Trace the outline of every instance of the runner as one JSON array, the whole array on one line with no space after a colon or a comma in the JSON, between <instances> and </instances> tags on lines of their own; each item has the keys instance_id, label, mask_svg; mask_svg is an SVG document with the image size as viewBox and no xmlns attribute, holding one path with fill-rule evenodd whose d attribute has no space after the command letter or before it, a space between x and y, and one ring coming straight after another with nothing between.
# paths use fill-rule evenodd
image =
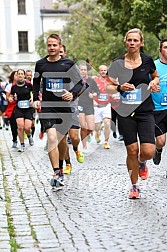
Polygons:
<instances>
[{"instance_id":1,"label":"runner","mask_svg":"<svg viewBox=\"0 0 167 252\"><path fill-rule=\"evenodd\" d=\"M84 81L84 84L86 88L85 92L83 93L79 99L78 105L79 111L79 118L81 129L81 138L83 146L83 152L87 153L87 139L89 135L93 132L95 128L94 117L94 112L93 99L100 93L96 83L92 78L88 76L87 65L83 63L84 64L80 64L79 68Z\"/></svg>"},{"instance_id":2,"label":"runner","mask_svg":"<svg viewBox=\"0 0 167 252\"><path fill-rule=\"evenodd\" d=\"M106 65L103 65L99 66L99 76L95 78L94 79L100 91L100 94L94 98L94 102L95 118L95 126L96 136L95 136L97 143L100 143L101 139L100 138L100 129L103 122L104 124L104 134L105 140L104 145L104 149L110 149L110 146L108 142L109 140L110 132L111 112L111 100L110 96L107 92L106 87L107 87L107 83L105 79L107 74L107 67Z\"/></svg>"},{"instance_id":3,"label":"runner","mask_svg":"<svg viewBox=\"0 0 167 252\"><path fill-rule=\"evenodd\" d=\"M32 82L33 74L31 70L26 70L25 75L25 79L31 82ZM33 138L35 131L35 118L33 117L31 128L31 132L32 138ZM33 109L33 114L34 116L36 112L34 108ZM24 135L25 140L26 138L25 133Z\"/></svg>"},{"instance_id":4,"label":"runner","mask_svg":"<svg viewBox=\"0 0 167 252\"><path fill-rule=\"evenodd\" d=\"M8 101L6 99L6 94L5 89L8 83L4 82L0 82L0 117L3 117L2 118L2 121L1 118L0 118L1 121L0 122L0 128L1 130L4 126L7 131L9 127L9 121L8 121L6 117L5 119L5 112L7 108L8 104Z\"/></svg>"},{"instance_id":5,"label":"runner","mask_svg":"<svg viewBox=\"0 0 167 252\"><path fill-rule=\"evenodd\" d=\"M160 58L155 61L155 64L159 75L160 81L160 88L161 88L159 93L152 93L152 96L155 107L154 111L155 125L156 147L155 154L153 160L153 161L155 165L159 165L161 161L161 156L163 148L164 147L166 142L167 122L167 85L166 87L167 79L167 37L160 42Z\"/></svg>"},{"instance_id":6,"label":"runner","mask_svg":"<svg viewBox=\"0 0 167 252\"><path fill-rule=\"evenodd\" d=\"M47 134L48 144L48 153L53 170L54 174L51 180L51 186L56 190L60 188L64 185L63 178L63 161L65 157L66 150L66 146L64 143L64 149L61 145L61 150L62 151L58 150L58 145L61 141L66 142L66 135L68 131L72 124L72 114L73 110L71 107L69 102L77 98L81 94L83 86L83 82L79 72L72 60L60 56L60 50L62 46L60 37L56 34L50 34L47 40L47 45L48 55L37 62L35 68L35 74L33 82L34 98L34 106L37 110L40 106L39 95L41 79L43 84L42 103L40 116L43 124L44 130Z\"/></svg>"},{"instance_id":7,"label":"runner","mask_svg":"<svg viewBox=\"0 0 167 252\"><path fill-rule=\"evenodd\" d=\"M76 158L79 163L83 163L84 161L84 156L80 150L78 148L80 142L79 133L80 126L79 124L79 120L78 103L78 99L74 100L76 101L71 102L71 106L74 108L73 119L73 124L69 130L68 132L67 143L68 143L72 144L74 152L75 152ZM66 166L63 171L65 175L66 174L71 174L72 168L71 160L69 151L69 147L67 144L65 158ZM60 50L60 56L65 57L66 57L67 54L65 45L62 45L62 47ZM61 142L59 145L59 149L61 144Z\"/></svg>"},{"instance_id":8,"label":"runner","mask_svg":"<svg viewBox=\"0 0 167 252\"><path fill-rule=\"evenodd\" d=\"M34 145L33 139L31 135L31 128L33 116L33 110L32 105L31 107L33 101L32 98L32 85L29 81L25 80L25 72L22 68L17 71L17 79L16 84L12 85L11 92L12 97L17 103L16 107L15 108L15 115L17 124L18 134L21 146L18 150L18 152L24 152L25 150L24 135L24 131L25 131L28 137L29 142L30 146Z\"/></svg>"},{"instance_id":9,"label":"runner","mask_svg":"<svg viewBox=\"0 0 167 252\"><path fill-rule=\"evenodd\" d=\"M18 136L17 129L17 125L15 115L15 111L16 101L13 100L13 97L10 96L12 85L14 85L16 83L17 79L17 71L15 70L16 71L12 71L8 78L9 78L9 83L6 87L5 89L6 93L6 98L8 102L8 106L5 112L5 117L9 118L10 124L12 135L12 139L13 143L12 148L17 148L17 134Z\"/></svg>"},{"instance_id":10,"label":"runner","mask_svg":"<svg viewBox=\"0 0 167 252\"><path fill-rule=\"evenodd\" d=\"M149 91L159 91L159 85L158 87L159 79L153 59L149 56L140 52L140 48L144 45L144 40L142 32L139 29L135 28L128 31L125 36L125 44L127 48L127 53L116 59L112 64L109 69L110 83L107 87L109 92L120 92L122 101L117 109L119 116L121 127L127 152L127 165L132 185L129 196L129 198L139 198L140 194L138 180L138 174L144 180L148 178L149 171L146 165L146 161L153 158L155 150L155 140L154 136L155 130L155 123L153 113L154 105ZM150 75L152 80L150 82ZM138 144L138 137L140 142Z\"/></svg>"}]
</instances>

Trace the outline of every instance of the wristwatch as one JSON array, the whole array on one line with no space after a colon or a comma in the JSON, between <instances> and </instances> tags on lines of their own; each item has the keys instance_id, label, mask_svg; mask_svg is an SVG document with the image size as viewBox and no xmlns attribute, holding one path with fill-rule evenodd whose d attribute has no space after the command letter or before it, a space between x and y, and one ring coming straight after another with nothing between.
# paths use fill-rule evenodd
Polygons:
<instances>
[{"instance_id":1,"label":"wristwatch","mask_svg":"<svg viewBox=\"0 0 167 252\"><path fill-rule=\"evenodd\" d=\"M121 87L121 85L117 85L117 90L118 92L122 92Z\"/></svg>"}]
</instances>

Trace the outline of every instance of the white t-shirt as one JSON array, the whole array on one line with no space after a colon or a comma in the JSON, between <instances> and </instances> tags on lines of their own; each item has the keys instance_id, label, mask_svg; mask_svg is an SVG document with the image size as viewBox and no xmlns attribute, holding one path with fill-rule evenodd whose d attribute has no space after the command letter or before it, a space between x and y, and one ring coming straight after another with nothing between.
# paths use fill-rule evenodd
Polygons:
<instances>
[{"instance_id":1,"label":"white t-shirt","mask_svg":"<svg viewBox=\"0 0 167 252\"><path fill-rule=\"evenodd\" d=\"M10 83L6 86L5 91L5 92L10 93L11 93L11 91L12 83Z\"/></svg>"}]
</instances>

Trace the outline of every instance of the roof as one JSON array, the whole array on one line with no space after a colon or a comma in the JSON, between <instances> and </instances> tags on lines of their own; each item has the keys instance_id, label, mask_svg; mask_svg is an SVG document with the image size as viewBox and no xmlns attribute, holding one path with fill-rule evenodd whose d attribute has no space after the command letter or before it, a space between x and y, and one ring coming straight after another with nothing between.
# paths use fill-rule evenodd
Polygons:
<instances>
[{"instance_id":1,"label":"roof","mask_svg":"<svg viewBox=\"0 0 167 252\"><path fill-rule=\"evenodd\" d=\"M57 10L62 11L63 9L63 11L67 10L65 11L69 10L69 7L62 2L51 0L41 0L40 7L41 10L51 10L55 9L54 6L54 4L57 5L56 11Z\"/></svg>"}]
</instances>

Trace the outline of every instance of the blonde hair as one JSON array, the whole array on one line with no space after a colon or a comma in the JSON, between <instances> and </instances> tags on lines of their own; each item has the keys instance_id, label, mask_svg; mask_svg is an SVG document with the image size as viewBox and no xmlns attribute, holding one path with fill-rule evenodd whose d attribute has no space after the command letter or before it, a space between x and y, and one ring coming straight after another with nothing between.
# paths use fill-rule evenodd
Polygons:
<instances>
[{"instance_id":1,"label":"blonde hair","mask_svg":"<svg viewBox=\"0 0 167 252\"><path fill-rule=\"evenodd\" d=\"M132 29L126 32L128 33L125 34L124 41L125 43L127 38L127 37L129 33L137 33L141 36L140 37L142 43L144 41L144 37L143 34L140 29L136 28L134 28Z\"/></svg>"}]
</instances>

